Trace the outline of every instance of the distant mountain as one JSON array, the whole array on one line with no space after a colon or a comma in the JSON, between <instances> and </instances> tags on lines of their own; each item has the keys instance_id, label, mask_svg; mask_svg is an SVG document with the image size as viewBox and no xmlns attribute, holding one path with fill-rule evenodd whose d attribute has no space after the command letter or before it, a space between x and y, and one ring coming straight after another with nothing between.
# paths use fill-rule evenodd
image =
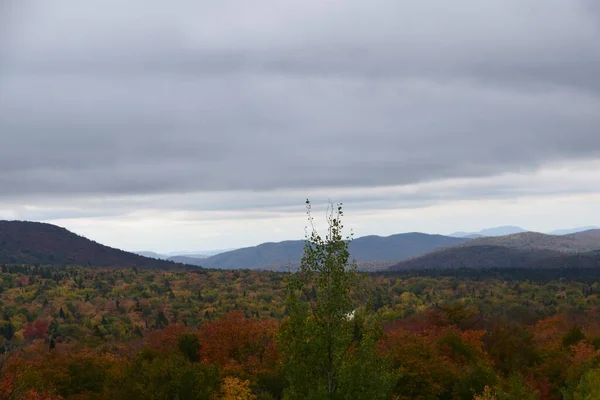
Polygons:
<instances>
[{"instance_id":1,"label":"distant mountain","mask_svg":"<svg viewBox=\"0 0 600 400\"><path fill-rule=\"evenodd\" d=\"M159 259L163 259L163 260L168 258L168 256L150 251L140 251L138 252L132 252L135 254L146 257L150 258Z\"/></svg>"},{"instance_id":2,"label":"distant mountain","mask_svg":"<svg viewBox=\"0 0 600 400\"><path fill-rule=\"evenodd\" d=\"M166 260L172 260L177 262L176 259L180 258L203 259L208 257L211 255L197 253L193 252L185 253L162 254L150 251L138 251L134 253L142 256L152 258Z\"/></svg>"},{"instance_id":3,"label":"distant mountain","mask_svg":"<svg viewBox=\"0 0 600 400\"><path fill-rule=\"evenodd\" d=\"M596 226L587 226L585 227L579 227L567 229L563 229L555 230L549 233L549 234L554 235L565 235L586 231L591 230L595 230L600 229L600 227Z\"/></svg>"},{"instance_id":4,"label":"distant mountain","mask_svg":"<svg viewBox=\"0 0 600 400\"><path fill-rule=\"evenodd\" d=\"M190 258L201 259L207 258L212 254L196 253L188 253L184 254L178 254L173 256L169 256L169 259L176 257L186 257Z\"/></svg>"},{"instance_id":5,"label":"distant mountain","mask_svg":"<svg viewBox=\"0 0 600 400\"><path fill-rule=\"evenodd\" d=\"M503 226L499 227L489 228L476 232L455 232L448 236L457 237L468 237L470 238L486 236L501 236L519 233L528 232L524 229L516 226Z\"/></svg>"},{"instance_id":6,"label":"distant mountain","mask_svg":"<svg viewBox=\"0 0 600 400\"><path fill-rule=\"evenodd\" d=\"M186 264L198 266L202 266L206 257L201 258L188 256L175 256L167 258L170 261Z\"/></svg>"},{"instance_id":7,"label":"distant mountain","mask_svg":"<svg viewBox=\"0 0 600 400\"><path fill-rule=\"evenodd\" d=\"M490 228L475 232L469 232L461 231L450 234L451 237L463 237L470 238L502 236L520 233L529 232L526 230L516 226L504 226L500 227ZM591 230L600 229L598 226L585 226L583 227L579 227L555 230L548 233L550 235L566 235Z\"/></svg>"},{"instance_id":8,"label":"distant mountain","mask_svg":"<svg viewBox=\"0 0 600 400\"><path fill-rule=\"evenodd\" d=\"M465 247L480 246L484 245L491 246L499 246L525 250L547 250L563 252L584 252L600 249L600 230L591 230L571 234L558 236L534 232L528 232L496 237L486 237L473 239L468 242L460 245Z\"/></svg>"},{"instance_id":9,"label":"distant mountain","mask_svg":"<svg viewBox=\"0 0 600 400\"><path fill-rule=\"evenodd\" d=\"M349 246L351 257L355 259L367 269L372 269L376 266L387 266L397 261L423 254L436 249L452 246L469 241L469 239L419 233L406 233L386 237L374 236L367 236L354 239ZM201 261L201 265L209 268L234 269L240 268L251 269L264 269L285 270L289 267L296 268L302 256L305 240L274 242L264 243L257 246L238 249L213 256Z\"/></svg>"},{"instance_id":10,"label":"distant mountain","mask_svg":"<svg viewBox=\"0 0 600 400\"><path fill-rule=\"evenodd\" d=\"M204 258L223 253L229 251L235 250L235 248L229 248L227 249L208 250L188 251L180 251L165 253L166 257L185 256L196 258Z\"/></svg>"},{"instance_id":11,"label":"distant mountain","mask_svg":"<svg viewBox=\"0 0 600 400\"><path fill-rule=\"evenodd\" d=\"M479 234L483 236L500 236L523 233L528 231L520 227L514 226L502 226L500 227L491 228L480 230Z\"/></svg>"},{"instance_id":12,"label":"distant mountain","mask_svg":"<svg viewBox=\"0 0 600 400\"><path fill-rule=\"evenodd\" d=\"M543 267L594 266L600 256L600 230L589 230L572 234L558 236L532 232L528 232L498 237L488 237L471 240L453 247L434 251L424 255L403 261L391 267L390 270L418 269L472 268Z\"/></svg>"},{"instance_id":13,"label":"distant mountain","mask_svg":"<svg viewBox=\"0 0 600 400\"><path fill-rule=\"evenodd\" d=\"M134 267L173 268L181 265L172 262L145 257L103 245L71 232L64 228L45 223L21 221L0 221L0 264L29 264L52 265L74 265L108 267Z\"/></svg>"}]
</instances>

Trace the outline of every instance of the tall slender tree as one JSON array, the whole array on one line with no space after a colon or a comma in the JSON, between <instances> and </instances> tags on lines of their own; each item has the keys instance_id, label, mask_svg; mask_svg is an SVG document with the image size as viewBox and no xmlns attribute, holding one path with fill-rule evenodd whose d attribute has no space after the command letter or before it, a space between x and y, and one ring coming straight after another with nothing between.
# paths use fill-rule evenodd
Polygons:
<instances>
[{"instance_id":1,"label":"tall slender tree","mask_svg":"<svg viewBox=\"0 0 600 400\"><path fill-rule=\"evenodd\" d=\"M343 238L342 204L329 204L327 216L327 233L323 239L315 229L309 199L306 204L311 233L307 232L304 252L299 270L289 277L286 302L289 314L280 331L279 342L282 355L282 369L288 385L284 398L295 399L388 399L391 388L391 378L382 359L377 356L375 347L380 331L369 306L361 275L357 271L356 262L349 262L350 256L348 247L353 235Z\"/></svg>"}]
</instances>

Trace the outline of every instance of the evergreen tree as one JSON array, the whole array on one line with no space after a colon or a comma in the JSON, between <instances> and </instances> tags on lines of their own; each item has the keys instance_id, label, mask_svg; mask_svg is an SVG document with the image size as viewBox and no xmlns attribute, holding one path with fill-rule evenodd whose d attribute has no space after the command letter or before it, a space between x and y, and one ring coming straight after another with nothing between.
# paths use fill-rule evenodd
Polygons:
<instances>
[{"instance_id":1,"label":"evergreen tree","mask_svg":"<svg viewBox=\"0 0 600 400\"><path fill-rule=\"evenodd\" d=\"M156 318L156 322L155 326L160 329L161 329L168 325L170 323L169 322L163 311L159 311Z\"/></svg>"},{"instance_id":2,"label":"evergreen tree","mask_svg":"<svg viewBox=\"0 0 600 400\"><path fill-rule=\"evenodd\" d=\"M4 337L5 340L11 340L15 332L15 328L12 322L8 321L9 322L4 322L0 324L0 336Z\"/></svg>"}]
</instances>

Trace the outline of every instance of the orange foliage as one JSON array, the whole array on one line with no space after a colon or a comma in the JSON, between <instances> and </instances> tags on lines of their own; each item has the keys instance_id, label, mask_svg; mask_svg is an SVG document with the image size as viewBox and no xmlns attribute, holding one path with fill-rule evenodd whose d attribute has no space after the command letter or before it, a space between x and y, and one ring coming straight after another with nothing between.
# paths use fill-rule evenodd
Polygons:
<instances>
[{"instance_id":1,"label":"orange foliage","mask_svg":"<svg viewBox=\"0 0 600 400\"><path fill-rule=\"evenodd\" d=\"M600 350L596 350L593 346L586 342L582 341L569 347L572 355L571 358L573 363L580 364L592 361L599 357L600 357Z\"/></svg>"},{"instance_id":2,"label":"orange foliage","mask_svg":"<svg viewBox=\"0 0 600 400\"><path fill-rule=\"evenodd\" d=\"M540 348L548 349L553 348L560 347L564 335L568 330L570 326L564 315L558 314L539 321L533 328L532 331Z\"/></svg>"},{"instance_id":3,"label":"orange foliage","mask_svg":"<svg viewBox=\"0 0 600 400\"><path fill-rule=\"evenodd\" d=\"M192 329L181 324L171 324L162 329L153 331L149 333L145 341L146 346L158 351L171 351L177 347L177 341L179 336L186 333L193 332Z\"/></svg>"},{"instance_id":4,"label":"orange foliage","mask_svg":"<svg viewBox=\"0 0 600 400\"><path fill-rule=\"evenodd\" d=\"M62 354L54 352L42 352L37 349L21 353L11 359L9 364L4 369L0 383L0 400L8 399L57 400L65 398L57 394L51 393L59 393L73 400L90 398L90 390L101 392L105 380L119 371L123 364L123 360L118 356L108 353L103 353L85 348Z\"/></svg>"},{"instance_id":5,"label":"orange foliage","mask_svg":"<svg viewBox=\"0 0 600 400\"><path fill-rule=\"evenodd\" d=\"M19 370L16 365L15 358L10 354L4 354L0 356L0 400L10 399L13 395L16 390L17 385L17 381L19 377Z\"/></svg>"},{"instance_id":6,"label":"orange foliage","mask_svg":"<svg viewBox=\"0 0 600 400\"><path fill-rule=\"evenodd\" d=\"M216 364L222 367L225 373L235 373L244 372L252 374L276 364L277 357L275 345L275 338L278 328L278 323L273 320L262 320L245 318L241 312L234 311L227 314L220 320L208 322L203 325L200 332L201 358L204 363Z\"/></svg>"},{"instance_id":7,"label":"orange foliage","mask_svg":"<svg viewBox=\"0 0 600 400\"><path fill-rule=\"evenodd\" d=\"M56 396L51 394L38 392L32 389L28 391L24 394L23 398L29 400L62 400L65 399L61 396Z\"/></svg>"}]
</instances>

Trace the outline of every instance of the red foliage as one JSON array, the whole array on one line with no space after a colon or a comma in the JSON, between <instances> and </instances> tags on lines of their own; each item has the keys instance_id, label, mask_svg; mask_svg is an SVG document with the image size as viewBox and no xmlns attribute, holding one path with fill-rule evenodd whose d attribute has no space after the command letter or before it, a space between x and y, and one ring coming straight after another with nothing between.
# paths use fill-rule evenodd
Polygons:
<instances>
[{"instance_id":1,"label":"red foliage","mask_svg":"<svg viewBox=\"0 0 600 400\"><path fill-rule=\"evenodd\" d=\"M46 337L48 330L48 323L43 320L37 320L32 324L28 324L24 330L23 335L25 339L41 339Z\"/></svg>"},{"instance_id":2,"label":"red foliage","mask_svg":"<svg viewBox=\"0 0 600 400\"><path fill-rule=\"evenodd\" d=\"M551 400L557 396L553 396L553 387L550 381L550 377L543 377L537 380L533 380L530 382L531 386L535 388L538 392L540 396L540 400Z\"/></svg>"},{"instance_id":3,"label":"red foliage","mask_svg":"<svg viewBox=\"0 0 600 400\"><path fill-rule=\"evenodd\" d=\"M177 342L178 338L181 334L193 332L192 329L181 324L171 324L162 329L153 331L148 336L145 341L146 346L154 350L161 352L168 351L172 351L177 348Z\"/></svg>"}]
</instances>

